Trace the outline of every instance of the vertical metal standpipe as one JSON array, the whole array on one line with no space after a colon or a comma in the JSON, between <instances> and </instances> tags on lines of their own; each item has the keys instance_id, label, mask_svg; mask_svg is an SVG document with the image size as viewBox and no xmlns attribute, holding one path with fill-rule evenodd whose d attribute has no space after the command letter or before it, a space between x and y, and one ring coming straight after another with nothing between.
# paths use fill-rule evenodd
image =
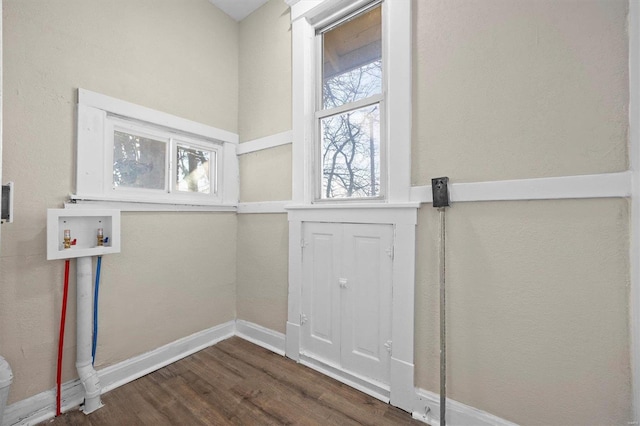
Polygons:
<instances>
[{"instance_id":1,"label":"vertical metal standpipe","mask_svg":"<svg viewBox=\"0 0 640 426\"><path fill-rule=\"evenodd\" d=\"M446 291L445 280L446 272L445 239L446 233L445 210L449 205L448 177L432 178L432 187L433 207L438 209L440 221L439 258L440 298L440 426L446 426L446 309Z\"/></svg>"},{"instance_id":2,"label":"vertical metal standpipe","mask_svg":"<svg viewBox=\"0 0 640 426\"><path fill-rule=\"evenodd\" d=\"M446 270L445 240L446 234L446 219L444 207L439 207L440 227L439 267L440 283L440 426L446 426L446 309L446 288L445 284Z\"/></svg>"}]
</instances>

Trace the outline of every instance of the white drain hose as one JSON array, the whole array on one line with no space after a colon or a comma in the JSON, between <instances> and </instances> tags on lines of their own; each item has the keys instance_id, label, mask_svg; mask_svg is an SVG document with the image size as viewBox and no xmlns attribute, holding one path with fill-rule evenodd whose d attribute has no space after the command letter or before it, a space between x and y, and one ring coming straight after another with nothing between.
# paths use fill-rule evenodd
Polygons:
<instances>
[{"instance_id":1,"label":"white drain hose","mask_svg":"<svg viewBox=\"0 0 640 426\"><path fill-rule=\"evenodd\" d=\"M92 298L92 266L91 257L80 257L76 259L77 301L77 345L76 366L78 374L85 390L85 400L83 410L84 414L88 414L103 406L100 399L101 387L97 373L93 367L92 362L92 311L93 307Z\"/></svg>"}]
</instances>

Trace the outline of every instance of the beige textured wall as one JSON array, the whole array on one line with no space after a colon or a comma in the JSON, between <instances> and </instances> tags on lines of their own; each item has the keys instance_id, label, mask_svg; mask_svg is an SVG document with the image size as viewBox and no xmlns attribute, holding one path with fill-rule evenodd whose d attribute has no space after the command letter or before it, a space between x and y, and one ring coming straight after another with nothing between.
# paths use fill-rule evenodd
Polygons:
<instances>
[{"instance_id":1,"label":"beige textured wall","mask_svg":"<svg viewBox=\"0 0 640 426\"><path fill-rule=\"evenodd\" d=\"M519 424L572 425L624 425L631 420L631 380L628 318L629 290L629 207L627 199L600 199L595 200L465 203L454 204L447 212L447 396ZM429 206L420 209L417 242L416 313L416 386L439 393L439 296L437 247L439 228L438 212Z\"/></svg>"},{"instance_id":2,"label":"beige textured wall","mask_svg":"<svg viewBox=\"0 0 640 426\"><path fill-rule=\"evenodd\" d=\"M96 364L98 368L154 349L162 345L210 327L235 319L236 241L237 220L235 213L158 213L154 214L124 213L123 218L121 254L103 257L100 313L105 315L101 321Z\"/></svg>"},{"instance_id":3,"label":"beige textured wall","mask_svg":"<svg viewBox=\"0 0 640 426\"><path fill-rule=\"evenodd\" d=\"M14 180L18 187L15 224L4 226L0 264L0 353L8 359L16 375L9 402L19 400L53 387L56 334L61 295L62 263L45 261L45 208L58 207L72 187L74 88L82 87L240 133L242 142L291 129L289 15L281 0L272 0L238 25L204 0L127 2L4 0L5 105L4 180ZM458 401L522 424L625 424L630 420L628 202L612 199L454 204L448 213L449 393ZM627 42L625 33L626 3L622 0L483 0L414 0L414 115L412 183L423 185L433 176L449 175L454 182L611 172L626 169ZM107 365L216 324L237 317L284 333L287 301L287 215L129 214L123 215L123 254L104 257L99 365ZM416 294L416 386L438 392L438 305L436 257L437 217L431 206L423 206L419 216ZM290 146L241 156L242 201L264 201L290 198ZM66 357L65 381L75 376L72 357ZM70 326L65 353L72 354L74 329ZM165 66L176 61L198 66ZM70 306L69 324L73 324L74 306Z\"/></svg>"},{"instance_id":4,"label":"beige textured wall","mask_svg":"<svg viewBox=\"0 0 640 426\"><path fill-rule=\"evenodd\" d=\"M239 133L241 142L268 136L291 129L291 46L290 17L287 5L281 0L271 0L240 23ZM288 224L286 214L243 214L238 216L237 310L238 318L284 333L287 318L288 262ZM240 202L291 200L292 168L291 145L284 145L243 155L239 157L240 177Z\"/></svg>"},{"instance_id":5,"label":"beige textured wall","mask_svg":"<svg viewBox=\"0 0 640 426\"><path fill-rule=\"evenodd\" d=\"M285 131L291 130L291 41L289 8L285 2L280 0L271 0L240 22L239 87L239 106L240 112L238 130L241 142L271 135Z\"/></svg>"},{"instance_id":6,"label":"beige textured wall","mask_svg":"<svg viewBox=\"0 0 640 426\"><path fill-rule=\"evenodd\" d=\"M412 179L414 185L425 185L431 177L447 175L455 182L545 177L622 171L627 169L627 131L628 79L627 67L626 0L492 0L480 1L458 0L414 0L414 83L418 96L414 97Z\"/></svg>"},{"instance_id":7,"label":"beige textured wall","mask_svg":"<svg viewBox=\"0 0 640 426\"><path fill-rule=\"evenodd\" d=\"M603 199L453 204L448 213L447 260L448 397L520 424L578 425L595 424L625 424L631 420L631 398L629 346L629 216L627 199ZM448 175L453 182L496 180L613 172L627 170L628 51L626 29L626 0L485 0L414 0L414 89L412 175L414 185L426 185L433 176ZM419 212L416 295L416 386L439 393L438 267L437 263L438 215L428 204Z\"/></svg>"},{"instance_id":8,"label":"beige textured wall","mask_svg":"<svg viewBox=\"0 0 640 426\"><path fill-rule=\"evenodd\" d=\"M292 145L288 144L269 149L252 152L239 157L240 177L240 202L248 202L290 200L292 184Z\"/></svg>"},{"instance_id":9,"label":"beige textured wall","mask_svg":"<svg viewBox=\"0 0 640 426\"><path fill-rule=\"evenodd\" d=\"M240 22L239 87L239 133L241 142L269 136L291 129L291 45L290 16L287 4L280 0L271 0ZM240 202L284 200L291 200L291 144L270 149L258 151L240 156Z\"/></svg>"},{"instance_id":10,"label":"beige textured wall","mask_svg":"<svg viewBox=\"0 0 640 426\"><path fill-rule=\"evenodd\" d=\"M238 216L238 258L237 281L237 314L239 318L285 334L287 315L288 273L288 222L286 214L243 214Z\"/></svg>"},{"instance_id":11,"label":"beige textured wall","mask_svg":"<svg viewBox=\"0 0 640 426\"><path fill-rule=\"evenodd\" d=\"M73 192L76 88L81 87L237 133L238 51L238 24L205 0L142 0L136 1L62 0L4 0L4 137L3 180L16 182L15 223L4 226L0 262L0 353L9 361L15 376L8 402L18 401L54 387L56 351L64 262L46 260L46 208L60 207L68 194ZM113 363L234 318L235 283L236 217L231 214L180 214L135 213L123 215L122 254L104 257L100 344L97 357L98 367ZM64 381L74 378L74 332L75 310L73 302L69 308Z\"/></svg>"}]
</instances>

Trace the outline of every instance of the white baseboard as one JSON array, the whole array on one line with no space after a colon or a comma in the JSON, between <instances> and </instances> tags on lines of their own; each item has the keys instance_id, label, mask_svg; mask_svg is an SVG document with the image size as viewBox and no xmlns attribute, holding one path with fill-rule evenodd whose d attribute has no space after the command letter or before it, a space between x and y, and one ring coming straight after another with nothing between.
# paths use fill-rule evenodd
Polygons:
<instances>
[{"instance_id":1,"label":"white baseboard","mask_svg":"<svg viewBox=\"0 0 640 426\"><path fill-rule=\"evenodd\" d=\"M284 334L266 328L243 320L235 320L188 336L146 353L105 368L98 371L103 393L107 392L219 342L235 335L284 356L287 341ZM2 426L33 425L55 417L55 390L49 390L8 406L5 411ZM447 425L507 426L517 426L516 424L453 400L447 399ZM299 362L379 399L389 403L389 390L383 387L376 387L367 381L340 371L326 364L300 354ZM416 389L412 417L435 426L439 424L439 395L422 389ZM64 412L80 405L83 401L84 391L81 382L77 379L63 384L62 389L62 411Z\"/></svg>"},{"instance_id":2,"label":"white baseboard","mask_svg":"<svg viewBox=\"0 0 640 426\"><path fill-rule=\"evenodd\" d=\"M25 425L33 425L47 420L54 417L56 412L56 391L53 389L38 394L24 400L19 401L6 407L2 421L2 426ZM62 384L61 412L65 412L80 405L83 401L84 397L84 389L79 379Z\"/></svg>"},{"instance_id":3,"label":"white baseboard","mask_svg":"<svg viewBox=\"0 0 640 426\"><path fill-rule=\"evenodd\" d=\"M102 386L102 394L143 376L223 340L235 335L235 320L220 325L191 335L168 344L154 350L100 370L98 374ZM1 426L33 425L54 417L56 410L56 393L54 388L8 406L5 410ZM64 412L80 405L84 398L84 390L78 378L62 385L62 395L61 408Z\"/></svg>"},{"instance_id":4,"label":"white baseboard","mask_svg":"<svg viewBox=\"0 0 640 426\"><path fill-rule=\"evenodd\" d=\"M163 346L151 351L105 368L98 371L103 393L107 392L159 369L228 338L235 334L235 321L228 322L196 333Z\"/></svg>"},{"instance_id":5,"label":"white baseboard","mask_svg":"<svg viewBox=\"0 0 640 426\"><path fill-rule=\"evenodd\" d=\"M278 354L284 356L285 354L285 335L281 333L272 330L250 322L242 320L236 320L236 335L244 339Z\"/></svg>"},{"instance_id":6,"label":"white baseboard","mask_svg":"<svg viewBox=\"0 0 640 426\"><path fill-rule=\"evenodd\" d=\"M381 383L375 383L372 379L361 377L352 373L345 371L339 366L335 366L328 362L324 362L316 357L312 357L301 353L298 362L325 375L350 386L362 392L386 403L390 403L390 395L389 386Z\"/></svg>"},{"instance_id":7,"label":"white baseboard","mask_svg":"<svg viewBox=\"0 0 640 426\"><path fill-rule=\"evenodd\" d=\"M518 426L516 424L486 412L447 398L446 417L446 424L452 426L460 425L489 426ZM414 409L412 416L413 418L427 423L432 426L436 426L440 424L440 396L432 392L420 388L416 388L416 399Z\"/></svg>"}]
</instances>

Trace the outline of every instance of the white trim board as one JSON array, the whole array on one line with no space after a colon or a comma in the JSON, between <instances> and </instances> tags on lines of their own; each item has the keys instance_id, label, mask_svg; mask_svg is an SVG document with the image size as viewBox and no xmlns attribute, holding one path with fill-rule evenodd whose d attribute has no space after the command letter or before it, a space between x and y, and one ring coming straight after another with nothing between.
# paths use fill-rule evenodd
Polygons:
<instances>
[{"instance_id":1,"label":"white trim board","mask_svg":"<svg viewBox=\"0 0 640 426\"><path fill-rule=\"evenodd\" d=\"M630 171L616 173L572 176L496 181L460 183L452 183L450 190L451 202L457 202L562 199L628 197L632 195L632 181L634 174ZM382 203L378 204L364 204L348 203L339 205L331 204L297 205L291 200L274 201L242 202L237 205L223 205L205 206L147 203L133 203L98 200L90 200L71 195L72 202L65 203L65 208L117 208L123 211L196 211L219 212L236 211L240 214L285 213L289 210L310 209L391 208L411 206L415 203L432 203L431 185L411 187L411 203L397 204Z\"/></svg>"},{"instance_id":2,"label":"white trim board","mask_svg":"<svg viewBox=\"0 0 640 426\"><path fill-rule=\"evenodd\" d=\"M240 337L246 340L269 350L282 356L285 356L285 335L281 333L261 326L244 320L236 320L236 336Z\"/></svg>"},{"instance_id":3,"label":"white trim board","mask_svg":"<svg viewBox=\"0 0 640 426\"><path fill-rule=\"evenodd\" d=\"M127 360L112 366L106 367L98 372L100 380L103 385L102 392L107 392L157 370L235 335L235 321L230 321L214 327L195 333L146 353Z\"/></svg>"},{"instance_id":4,"label":"white trim board","mask_svg":"<svg viewBox=\"0 0 640 426\"><path fill-rule=\"evenodd\" d=\"M237 150L237 154L241 155L257 151L271 148L292 143L292 130L287 131L256 139L245 142L239 144Z\"/></svg>"},{"instance_id":5,"label":"white trim board","mask_svg":"<svg viewBox=\"0 0 640 426\"><path fill-rule=\"evenodd\" d=\"M370 378L363 378L345 371L339 367L331 365L331 363L325 362L312 356L308 356L303 353L299 353L299 363L347 385L377 399L390 404L390 392L389 387L382 384L374 384Z\"/></svg>"},{"instance_id":6,"label":"white trim board","mask_svg":"<svg viewBox=\"0 0 640 426\"><path fill-rule=\"evenodd\" d=\"M451 399L447 398L446 405L447 409L446 416L446 424L451 426L460 425L489 426L517 426L517 424ZM440 395L420 388L416 388L415 393L416 400L412 417L433 426L440 425Z\"/></svg>"},{"instance_id":7,"label":"white trim board","mask_svg":"<svg viewBox=\"0 0 640 426\"><path fill-rule=\"evenodd\" d=\"M5 409L2 426L27 425L33 425L45 421L54 417L56 410L56 391L53 389L38 394L10 405ZM83 401L84 389L79 379L62 384L61 410L63 413L80 405Z\"/></svg>"},{"instance_id":8,"label":"white trim board","mask_svg":"<svg viewBox=\"0 0 640 426\"><path fill-rule=\"evenodd\" d=\"M630 197L632 192L634 173L629 171L615 173L554 177L481 182L451 183L450 192L450 198L452 202L508 201L528 200ZM307 205L298 205L290 201L269 201L238 203L238 213L284 213L289 210L308 209L337 209L392 208L412 206L416 203L432 203L431 185L411 187L411 203L400 204L382 203L377 204L367 203L334 203Z\"/></svg>"},{"instance_id":9,"label":"white trim board","mask_svg":"<svg viewBox=\"0 0 640 426\"><path fill-rule=\"evenodd\" d=\"M450 178L450 201L455 202L529 200L627 197L632 195L632 174L629 170L624 172L601 174L525 179L464 183L452 183ZM416 186L411 188L411 201L425 203L432 203L431 185L425 186Z\"/></svg>"},{"instance_id":10,"label":"white trim board","mask_svg":"<svg viewBox=\"0 0 640 426\"><path fill-rule=\"evenodd\" d=\"M272 213L286 213L286 206L290 205L292 201L286 200L288 201L273 201L255 202L239 203L237 211L240 214L249 214Z\"/></svg>"},{"instance_id":11,"label":"white trim board","mask_svg":"<svg viewBox=\"0 0 640 426\"><path fill-rule=\"evenodd\" d=\"M72 194L69 201L64 203L65 209L115 209L128 212L172 211L179 212L188 212L192 211L201 212L237 212L237 207L233 205L189 205L135 202L115 201L111 201L100 199L90 200L83 197L78 197Z\"/></svg>"},{"instance_id":12,"label":"white trim board","mask_svg":"<svg viewBox=\"0 0 640 426\"><path fill-rule=\"evenodd\" d=\"M415 226L417 223L417 210L420 205L416 203L394 204L385 203L375 204L366 204L350 203L336 204L317 204L312 206L298 205L286 205L289 221L312 222L357 223L410 225Z\"/></svg>"},{"instance_id":13,"label":"white trim board","mask_svg":"<svg viewBox=\"0 0 640 426\"><path fill-rule=\"evenodd\" d=\"M142 106L84 89L78 88L78 104L108 112L116 115L129 117L138 120L169 128L234 144L238 143L239 137L237 134L200 123Z\"/></svg>"}]
</instances>

